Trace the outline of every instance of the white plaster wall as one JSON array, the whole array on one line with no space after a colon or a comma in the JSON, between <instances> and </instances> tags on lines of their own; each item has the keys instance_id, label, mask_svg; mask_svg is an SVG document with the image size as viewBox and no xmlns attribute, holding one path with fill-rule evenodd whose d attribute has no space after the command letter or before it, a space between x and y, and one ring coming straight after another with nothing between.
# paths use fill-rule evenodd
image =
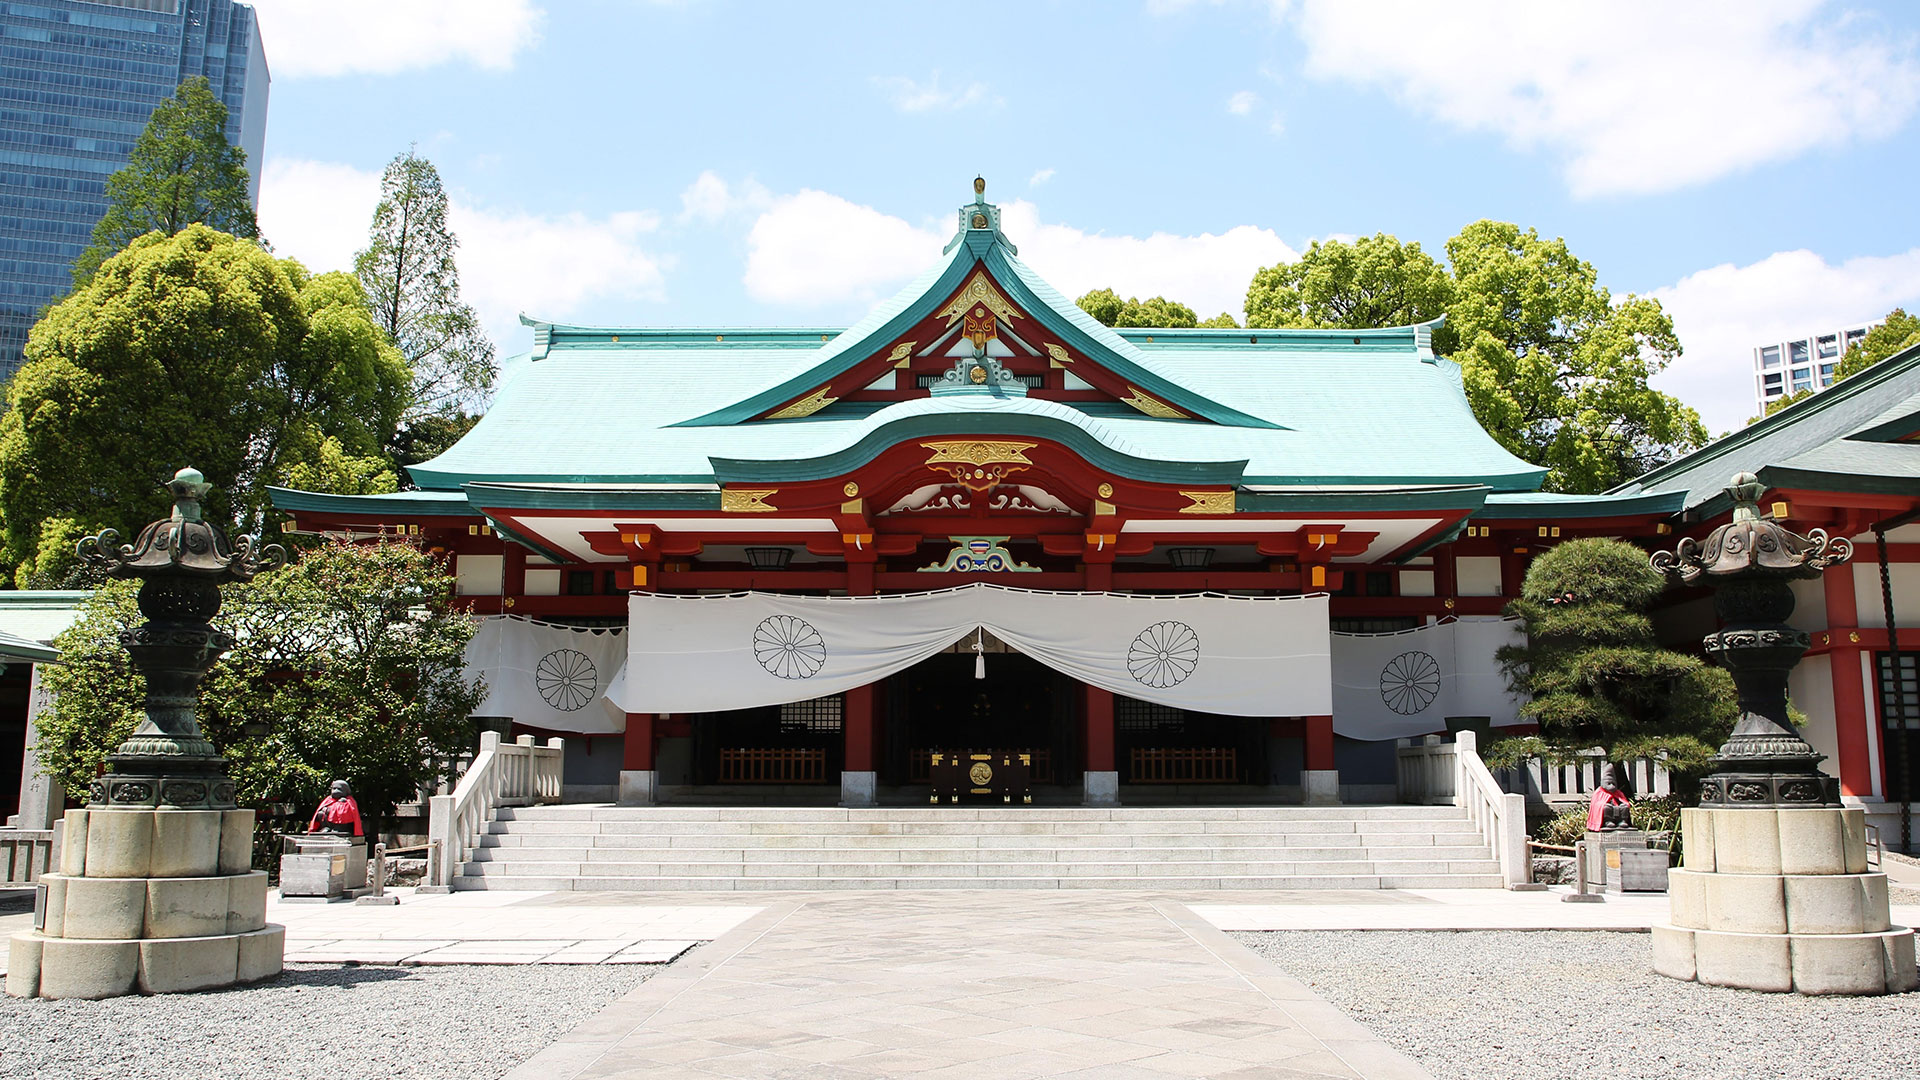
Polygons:
<instances>
[{"instance_id":1,"label":"white plaster wall","mask_svg":"<svg viewBox=\"0 0 1920 1080\"><path fill-rule=\"evenodd\" d=\"M1860 627L1884 628L1886 624L1877 559L1861 558L1856 560L1853 571L1856 601ZM1894 563L1889 566L1896 623L1903 628L1920 626L1920 563Z\"/></svg>"},{"instance_id":2,"label":"white plaster wall","mask_svg":"<svg viewBox=\"0 0 1920 1080\"><path fill-rule=\"evenodd\" d=\"M1816 750L1828 759L1821 763L1823 771L1835 776L1839 775L1836 726L1833 703L1833 680L1830 656L1823 654L1804 658L1792 671L1789 678L1789 699L1808 721L1800 733Z\"/></svg>"},{"instance_id":3,"label":"white plaster wall","mask_svg":"<svg viewBox=\"0 0 1920 1080\"><path fill-rule=\"evenodd\" d=\"M457 592L462 595L500 595L502 591L504 571L504 557L500 555L484 555L462 554L457 561L456 576Z\"/></svg>"},{"instance_id":4,"label":"white plaster wall","mask_svg":"<svg viewBox=\"0 0 1920 1080\"><path fill-rule=\"evenodd\" d=\"M1402 570L1399 574L1399 592L1401 596L1416 597L1430 597L1435 595L1435 572L1429 571Z\"/></svg>"},{"instance_id":5,"label":"white plaster wall","mask_svg":"<svg viewBox=\"0 0 1920 1080\"><path fill-rule=\"evenodd\" d=\"M1484 556L1463 556L1456 558L1456 582L1458 596L1502 596L1500 558Z\"/></svg>"},{"instance_id":6,"label":"white plaster wall","mask_svg":"<svg viewBox=\"0 0 1920 1080\"><path fill-rule=\"evenodd\" d=\"M555 569L529 569L525 573L525 586L526 596L554 596L559 594L561 570Z\"/></svg>"}]
</instances>

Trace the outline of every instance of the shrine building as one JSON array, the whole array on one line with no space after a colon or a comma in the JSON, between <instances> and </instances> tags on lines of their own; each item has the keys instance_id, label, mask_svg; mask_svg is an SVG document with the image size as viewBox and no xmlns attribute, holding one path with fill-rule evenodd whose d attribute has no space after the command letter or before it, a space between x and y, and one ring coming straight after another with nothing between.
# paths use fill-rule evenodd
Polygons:
<instances>
[{"instance_id":1,"label":"shrine building","mask_svg":"<svg viewBox=\"0 0 1920 1080\"><path fill-rule=\"evenodd\" d=\"M504 363L492 408L455 447L408 471L419 490L367 497L275 490L289 532L407 538L447 558L461 601L487 617L468 654L491 691L484 712L518 732L566 735L568 797L645 804L759 784L800 802L922 802L934 754L982 751L1025 755L1037 801L1094 805L1204 798L1210 790L1278 802L1394 802L1397 738L1521 724L1493 653L1519 633L1501 614L1537 553L1574 536L1615 536L1667 545L1727 518L1719 490L1736 470L1757 470L1795 529L1823 526L1866 538L1856 564L1806 585L1818 641L1794 688L1850 798L1879 806L1889 788L1888 711L1913 680L1912 656L1890 658L1876 557L1887 551L1897 603L1920 616L1920 529L1896 519L1920 506L1920 358L1906 354L1617 491L1591 497L1540 493L1546 469L1512 456L1475 422L1455 363L1432 352L1429 325L1367 330L1108 329L1021 262L979 180L941 261L849 329L579 327L532 321L533 349ZM1662 634L1688 648L1712 625L1701 595L1676 594ZM1897 530L1881 549L1871 529Z\"/></svg>"}]
</instances>

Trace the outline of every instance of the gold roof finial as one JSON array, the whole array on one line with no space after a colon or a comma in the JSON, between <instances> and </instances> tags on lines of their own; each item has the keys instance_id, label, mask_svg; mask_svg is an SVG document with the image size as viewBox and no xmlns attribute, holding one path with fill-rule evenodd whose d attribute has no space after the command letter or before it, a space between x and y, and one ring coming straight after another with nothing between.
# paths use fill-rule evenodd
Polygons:
<instances>
[{"instance_id":1,"label":"gold roof finial","mask_svg":"<svg viewBox=\"0 0 1920 1080\"><path fill-rule=\"evenodd\" d=\"M973 188L977 199L983 197L986 185L984 178L977 175L973 182Z\"/></svg>"}]
</instances>

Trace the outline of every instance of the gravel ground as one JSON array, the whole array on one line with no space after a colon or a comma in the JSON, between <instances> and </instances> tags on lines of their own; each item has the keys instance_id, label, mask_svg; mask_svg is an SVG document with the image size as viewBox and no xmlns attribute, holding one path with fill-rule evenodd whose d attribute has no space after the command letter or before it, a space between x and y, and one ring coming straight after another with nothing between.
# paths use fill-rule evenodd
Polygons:
<instances>
[{"instance_id":1,"label":"gravel ground","mask_svg":"<svg viewBox=\"0 0 1920 1080\"><path fill-rule=\"evenodd\" d=\"M199 994L133 996L96 1002L24 1000L0 996L0 1077L143 1078L166 1076L211 1080L304 1080L496 1078L649 977L659 965L394 966L291 964L280 978L253 987Z\"/></svg>"},{"instance_id":2,"label":"gravel ground","mask_svg":"<svg viewBox=\"0 0 1920 1080\"><path fill-rule=\"evenodd\" d=\"M1653 973L1648 935L1601 932L1324 932L1282 931L1231 935L1310 986L1389 1043L1418 1059L1442 1080L1538 1080L1543 1077L1603 1077L1607 1080L1669 1080L1674 1077L1710 1077L1714 1080L1878 1080L1920 1076L1920 992L1876 998L1820 998L1760 993L1677 982Z\"/></svg>"}]
</instances>

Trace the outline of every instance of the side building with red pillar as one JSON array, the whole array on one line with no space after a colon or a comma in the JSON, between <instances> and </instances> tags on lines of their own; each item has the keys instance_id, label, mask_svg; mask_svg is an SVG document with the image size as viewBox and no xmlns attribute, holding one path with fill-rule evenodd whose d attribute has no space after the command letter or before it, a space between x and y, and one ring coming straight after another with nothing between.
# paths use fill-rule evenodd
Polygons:
<instances>
[{"instance_id":1,"label":"side building with red pillar","mask_svg":"<svg viewBox=\"0 0 1920 1080\"><path fill-rule=\"evenodd\" d=\"M1098 805L1234 790L1286 802L1393 801L1396 739L1460 729L1525 728L1492 654L1519 631L1501 616L1535 554L1574 536L1615 536L1667 545L1726 516L1714 493L1742 468L1761 472L1797 528L1823 524L1859 535L1886 524L1896 610L1914 608L1920 529L1900 522L1920 498L1920 371L1909 353L1615 492L1581 496L1540 493L1546 470L1511 455L1474 421L1456 364L1432 352L1429 325L1367 330L1111 329L1096 322L1025 266L979 184L941 261L850 329L576 327L533 321L534 348L504 364L494 406L455 447L409 472L419 490L371 497L276 490L292 531L362 538L403 536L446 557L462 601L488 620L469 655L492 689L487 709L524 731L568 733L568 787L575 797L644 803L751 785L852 805L919 797L933 752L1021 752L1044 798ZM1886 745L1875 665L1887 644L1871 543L1849 574L1810 584L1801 613L1826 634L1795 690L1854 798L1886 800ZM938 648L890 649L886 642L928 632L899 600L978 582L1050 597L1115 594L1155 605L1136 625L1075 626L1070 605L1022 604L1024 623L994 631L992 609ZM858 604L857 635L792 614L736 657L697 642L724 605L694 601L742 594ZM1293 636L1207 632L1220 598L1325 600L1266 608ZM1699 598L1678 596L1661 617L1677 643L1704 634ZM1235 695L1207 680L1231 668Z\"/></svg>"}]
</instances>

